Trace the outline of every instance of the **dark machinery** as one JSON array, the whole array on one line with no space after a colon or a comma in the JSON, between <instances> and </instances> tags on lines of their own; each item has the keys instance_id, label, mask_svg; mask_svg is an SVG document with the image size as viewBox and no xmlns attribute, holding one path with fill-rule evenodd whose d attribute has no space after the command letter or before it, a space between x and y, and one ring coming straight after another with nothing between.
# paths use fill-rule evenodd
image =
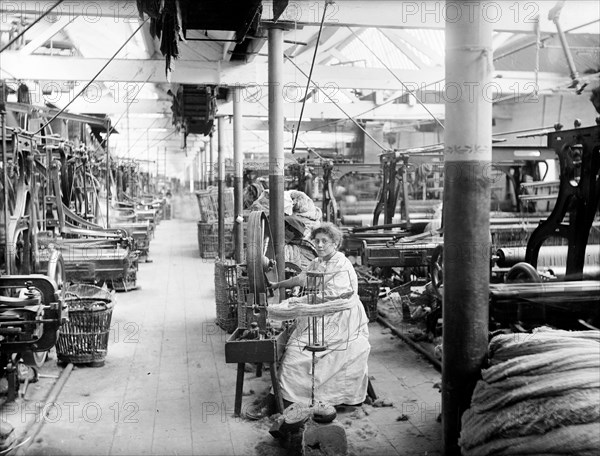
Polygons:
<instances>
[{"instance_id":1,"label":"dark machinery","mask_svg":"<svg viewBox=\"0 0 600 456\"><path fill-rule=\"evenodd\" d=\"M91 149L84 145L75 148L72 143L55 135L36 135L19 128L5 128L4 137L7 173L7 221L3 226L7 235L5 239L4 258L8 265L5 270L13 274L46 273L49 265L47 251L54 250L61 252L64 265L62 270L70 281L83 281L91 283L105 283L118 290L135 289L138 255L134 250L133 240L125 228L104 228L99 223L104 217L98 195L100 184L95 176L102 175L99 162L95 159ZM13 113L29 112L30 106L8 102L7 107ZM81 122L86 121L103 124L99 119L70 115L71 120Z\"/></svg>"},{"instance_id":2,"label":"dark machinery","mask_svg":"<svg viewBox=\"0 0 600 456\"><path fill-rule=\"evenodd\" d=\"M535 267L537 266L539 251L544 241L553 236L560 236L568 241L568 250L566 260L566 275L569 280L581 279L585 260L587 241L593 223L600 208L600 126L565 131L558 131L548 135L548 146L555 150L559 159L561 172L559 191L552 214L536 228L528 241L525 261Z\"/></svg>"},{"instance_id":3,"label":"dark machinery","mask_svg":"<svg viewBox=\"0 0 600 456\"><path fill-rule=\"evenodd\" d=\"M7 148L5 104L1 102L0 109L2 144L2 188L0 204L0 236L2 245L0 263L0 377L7 380L6 401L12 401L17 397L19 386L19 364L24 363L39 367L45 360L48 350L55 345L60 327L66 317L66 309L58 291L64 281L64 262L61 253L53 248L40 253L37 242L37 235L40 225L40 201L45 178L33 156L33 145L31 136L13 136L13 153L9 156Z\"/></svg>"},{"instance_id":4,"label":"dark machinery","mask_svg":"<svg viewBox=\"0 0 600 456\"><path fill-rule=\"evenodd\" d=\"M330 159L321 161L320 166L322 174L322 205L323 219L330 222L339 223L345 225L357 222L350 220L358 214L363 205L371 206L371 201L357 201L350 204L345 204L341 201L337 202L336 195L335 186L341 184L345 179L360 175L377 175L381 172L379 164L341 163ZM315 165L314 169L319 169Z\"/></svg>"},{"instance_id":5,"label":"dark machinery","mask_svg":"<svg viewBox=\"0 0 600 456\"><path fill-rule=\"evenodd\" d=\"M524 282L490 285L490 316L500 325L518 321L526 325L549 324L562 328L600 328L600 280L596 272L591 281L583 268L588 263L597 266L600 262L597 245L587 245L592 227L600 212L600 124L592 127L553 132L548 135L548 146L555 150L560 162L560 185L553 211L532 233L527 244L524 262L519 262L512 267L507 276L511 282ZM562 282L552 278L540 277L537 267L541 252L545 249L558 249L554 247L542 247L544 242L553 237L565 238L568 246L559 248L563 255L562 264L566 267Z\"/></svg>"},{"instance_id":6,"label":"dark machinery","mask_svg":"<svg viewBox=\"0 0 600 456\"><path fill-rule=\"evenodd\" d=\"M8 382L7 401L13 401L17 396L19 385L17 366L21 360L28 364L39 366L45 361L45 354L56 344L59 329L67 315L66 307L59 294L56 282L48 277L41 275L34 274L30 275L3 275L0 279L0 375L7 378Z\"/></svg>"},{"instance_id":7,"label":"dark machinery","mask_svg":"<svg viewBox=\"0 0 600 456\"><path fill-rule=\"evenodd\" d=\"M390 268L401 268L407 277L414 273L427 277L432 256L437 244L441 242L441 231L435 230L434 216L440 218L443 171L442 146L386 153L381 156L382 183L373 214L373 226L355 228L349 233L347 243L351 252L361 256L363 265L375 268L385 268L384 275L389 276ZM534 178L541 178L536 165L554 157L554 150L548 147L511 147L495 144L492 151L493 161L488 178L493 180L495 193L498 197L491 208L491 234L493 243L501 242L505 238L517 238L521 241L526 234L533 230L534 223L542 214L524 214L520 212L519 185L525 174L532 173ZM395 224L396 210L400 205L400 220ZM384 224L378 224L382 214ZM428 225L430 231L424 232Z\"/></svg>"}]
</instances>

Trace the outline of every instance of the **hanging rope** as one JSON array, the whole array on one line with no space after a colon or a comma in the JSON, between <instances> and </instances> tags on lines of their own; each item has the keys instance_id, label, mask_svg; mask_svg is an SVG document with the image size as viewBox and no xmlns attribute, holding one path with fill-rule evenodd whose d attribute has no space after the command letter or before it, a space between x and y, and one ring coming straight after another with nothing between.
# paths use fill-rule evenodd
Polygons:
<instances>
[{"instance_id":1,"label":"hanging rope","mask_svg":"<svg viewBox=\"0 0 600 456\"><path fill-rule=\"evenodd\" d=\"M108 133L108 134L112 133L115 129L118 124L126 114L128 109L131 105L137 98L137 93L135 97L134 97L127 103L126 108L122 113L118 119L113 125L112 123ZM138 95L141 91L145 86L149 80L151 76L150 74L144 83L143 83L138 92Z\"/></svg>"},{"instance_id":2,"label":"hanging rope","mask_svg":"<svg viewBox=\"0 0 600 456\"><path fill-rule=\"evenodd\" d=\"M316 83L315 85L319 91L320 90L340 111L362 131L364 132L366 136L370 139L379 147L384 151L389 150L380 143L371 135L353 118L334 100L319 86ZM308 78L308 75L289 57L284 55L304 76ZM309 77L309 81L312 82L312 81Z\"/></svg>"},{"instance_id":3,"label":"hanging rope","mask_svg":"<svg viewBox=\"0 0 600 456\"><path fill-rule=\"evenodd\" d=\"M360 37L360 36L353 31L351 27L347 27L348 29L373 55L403 87L409 94L413 96L418 103L422 106L433 119L438 124L444 129L444 125L440 121L425 105L415 93L409 89L403 81L399 79L395 73L391 69Z\"/></svg>"},{"instance_id":4,"label":"hanging rope","mask_svg":"<svg viewBox=\"0 0 600 456\"><path fill-rule=\"evenodd\" d=\"M493 62L499 60L536 44L537 43L533 42L507 52L501 55L493 57ZM384 102L356 115L355 117L360 117L388 104L393 102L402 96L402 95L388 99ZM304 133L315 130L318 130L326 126L332 125L345 120L346 119L339 119L325 123L304 131ZM565 31L565 34L593 24L600 20L596 19L574 27ZM430 83L424 86L423 89L442 83L446 79L442 78L442 79ZM539 40L542 44L547 40L555 36L557 34L551 34ZM504 99L499 99L497 101L501 101Z\"/></svg>"},{"instance_id":5,"label":"hanging rope","mask_svg":"<svg viewBox=\"0 0 600 456\"><path fill-rule=\"evenodd\" d=\"M323 14L321 21L315 46L306 86L305 95L302 104L297 128L292 147L291 153L294 154L299 133L304 110L306 101L308 98L310 85L312 79L312 75L320 41L321 36L324 22L326 15L327 7L329 3L329 0L326 0L325 2Z\"/></svg>"},{"instance_id":6,"label":"hanging rope","mask_svg":"<svg viewBox=\"0 0 600 456\"><path fill-rule=\"evenodd\" d=\"M11 40L1 49L0 48L0 53L8 48L34 26L45 17L52 11L60 4L65 0L59 0L50 8L41 15L32 23Z\"/></svg>"},{"instance_id":7,"label":"hanging rope","mask_svg":"<svg viewBox=\"0 0 600 456\"><path fill-rule=\"evenodd\" d=\"M39 129L36 133L37 134L41 133L44 129L47 126L57 118L81 95L82 95L104 70L116 57L119 53L136 34L143 26L149 19L145 19L110 58L95 75L82 89L79 93L68 102L66 106L65 106Z\"/></svg>"}]
</instances>

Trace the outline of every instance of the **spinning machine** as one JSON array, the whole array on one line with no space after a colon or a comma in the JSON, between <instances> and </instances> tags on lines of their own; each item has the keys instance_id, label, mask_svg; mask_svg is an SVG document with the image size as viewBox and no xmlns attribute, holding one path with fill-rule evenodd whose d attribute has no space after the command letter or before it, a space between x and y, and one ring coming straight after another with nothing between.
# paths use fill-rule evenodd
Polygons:
<instances>
[{"instance_id":1,"label":"spinning machine","mask_svg":"<svg viewBox=\"0 0 600 456\"><path fill-rule=\"evenodd\" d=\"M245 327L238 327L225 343L225 358L227 363L237 363L237 375L234 413L237 417L241 414L245 363L258 363L257 376L261 374L261 367L263 363L268 364L278 413L283 412L283 401L279 393L279 384L277 370L290 334L294 328L290 326L284 326L279 333L279 328L272 328L267 318L268 299L278 302L278 294L269 295L268 283L278 281L277 269L275 265L275 252L269 224L267 217L262 211L254 211L249 214L247 229L246 252L249 288L245 297L239 297L245 301L239 304L239 309L242 313L241 321L245 322ZM258 324L259 338L249 340L241 338L244 333L254 323Z\"/></svg>"}]
</instances>

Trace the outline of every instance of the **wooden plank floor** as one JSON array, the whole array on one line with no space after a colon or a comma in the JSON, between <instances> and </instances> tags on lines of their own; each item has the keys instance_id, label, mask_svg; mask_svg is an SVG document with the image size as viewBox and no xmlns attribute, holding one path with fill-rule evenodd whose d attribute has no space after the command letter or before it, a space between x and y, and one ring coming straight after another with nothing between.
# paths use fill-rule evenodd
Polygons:
<instances>
[{"instance_id":1,"label":"wooden plank floor","mask_svg":"<svg viewBox=\"0 0 600 456\"><path fill-rule=\"evenodd\" d=\"M102 368L75 368L36 440L27 454L118 455L284 455L284 451L268 433L271 422L267 419L251 422L233 416L236 364L224 364L224 344L227 334L215 326L214 279L214 262L199 258L196 231L197 210L195 199L188 195L174 198L174 219L161 222L151 243L150 255L154 262L141 264L138 276L139 290L118 294L106 363ZM433 386L441 377L430 365L377 323L370 323L372 349L369 364L370 374L378 395L392 401L393 407L376 408L368 406L339 413L338 418L346 429L351 455L441 455L441 424L436 421L440 412L441 396ZM244 407L250 405L255 398L268 391L268 373L259 379L251 372L246 374ZM409 420L396 420L404 414Z\"/></svg>"}]
</instances>

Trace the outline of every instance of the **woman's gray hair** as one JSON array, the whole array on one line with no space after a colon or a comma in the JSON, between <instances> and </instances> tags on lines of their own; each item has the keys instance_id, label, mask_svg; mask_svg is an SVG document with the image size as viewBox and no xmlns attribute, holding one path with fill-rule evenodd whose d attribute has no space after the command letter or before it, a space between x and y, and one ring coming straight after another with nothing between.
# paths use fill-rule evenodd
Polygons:
<instances>
[{"instance_id":1,"label":"woman's gray hair","mask_svg":"<svg viewBox=\"0 0 600 456\"><path fill-rule=\"evenodd\" d=\"M324 222L312 229L310 239L314 240L317 234L321 233L326 235L331 238L331 239L336 246L336 248L340 246L343 238L343 234L341 230L334 224L330 222Z\"/></svg>"}]
</instances>

